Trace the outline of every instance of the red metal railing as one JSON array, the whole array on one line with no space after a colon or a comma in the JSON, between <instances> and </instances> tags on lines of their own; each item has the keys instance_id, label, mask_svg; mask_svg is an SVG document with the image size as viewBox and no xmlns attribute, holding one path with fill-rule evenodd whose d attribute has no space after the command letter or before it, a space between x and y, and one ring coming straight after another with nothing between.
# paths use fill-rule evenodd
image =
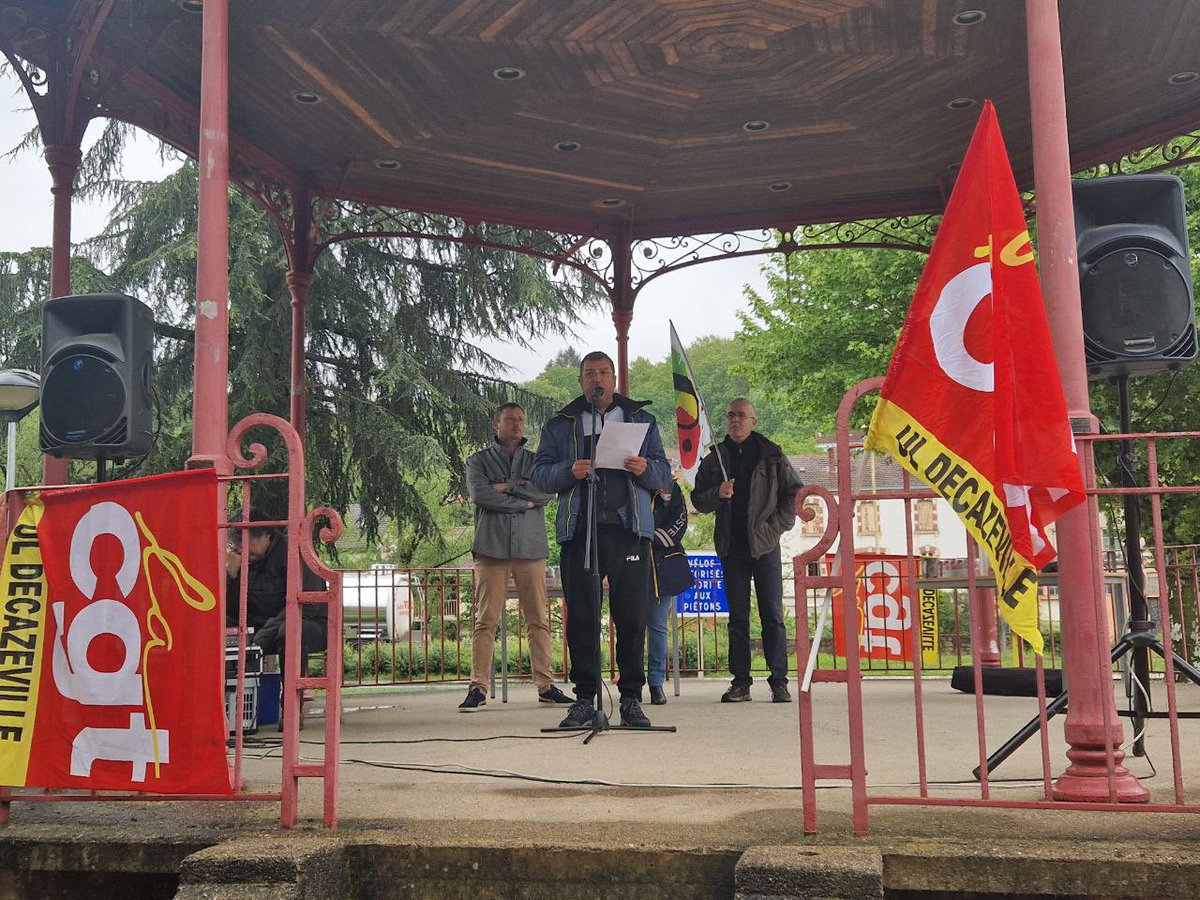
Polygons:
<instances>
[{"instance_id":1,"label":"red metal railing","mask_svg":"<svg viewBox=\"0 0 1200 900\"><path fill-rule=\"evenodd\" d=\"M423 568L380 565L365 569L343 569L344 685L356 687L468 682L471 670L471 636L474 619L474 571L468 567ZM724 619L715 614L679 616L680 673L685 676L727 675ZM527 660L525 618L516 600L515 587L510 585L509 605L503 629L497 629L497 641L508 640L508 653L496 652L493 663L503 675L506 655L509 679L532 680L531 668ZM565 603L553 569L548 584L552 671L557 678L565 679L569 668L565 635ZM615 674L614 631L607 619L602 647L607 649L605 663L611 679ZM753 671L767 673L761 652L753 655Z\"/></svg>"},{"instance_id":2,"label":"red metal railing","mask_svg":"<svg viewBox=\"0 0 1200 900\"><path fill-rule=\"evenodd\" d=\"M1094 616L1104 646L1094 648L1096 664L1105 666L1104 684L1114 668L1125 676L1127 698L1142 691L1158 705L1153 718L1135 722L1142 733L1125 733L1126 744L1094 751L1107 776L1107 795L1096 802L1055 801L1054 778L1066 763L1057 705L1047 697L1044 660L1022 650L1004 660L1006 664L1033 668L1036 698L987 697L982 690L983 666L974 666L974 751L964 731L956 734L962 753L948 772L942 758L930 759L925 708L936 690L925 682L921 653L893 670L911 677L912 729L873 730L863 698L865 670L880 661L865 659L859 642L854 567L825 565L824 557L837 539L840 558L854 560L854 502L880 497L850 484L848 412L858 398L879 386L876 379L850 390L839 414L839 473L843 473L837 497L823 488L807 487L796 501L802 517L804 499L819 496L829 509L828 524L818 544L795 559L795 594L801 617L813 617L828 592L840 591L838 625L847 651L843 662L824 654L813 678L814 691L801 693L799 705L805 831L817 831L816 785L823 780L849 780L855 833L865 833L871 804L911 804L1121 811L1200 812L1200 805L1187 802L1179 720L1196 711L1181 709L1176 685L1177 665L1169 653L1153 666L1149 685L1130 677L1127 663L1108 664L1110 644L1124 631L1126 571L1117 554L1105 550L1103 534L1093 535L1095 566L1105 570L1105 589L1090 609L1062 611L1066 615ZM1185 658L1196 649L1200 553L1195 545L1167 545L1164 539L1163 499L1200 492L1200 486L1163 484L1158 461L1162 444L1197 441L1200 432L1076 436L1096 447L1127 438L1142 448L1147 470L1143 486L1130 488L1102 486L1089 490L1088 502L1096 509L1114 495L1135 494L1149 502L1151 538L1144 549L1149 599L1169 652L1173 642ZM955 623L951 658L957 663L985 659L986 622L978 622L979 601L991 576L966 566L964 585L953 587ZM1171 787L1154 790L1148 803L1118 802L1117 782L1127 778L1124 751L1137 738L1152 739L1157 753L1170 749ZM849 760L835 763L818 762L816 718L825 714L817 699L832 684L845 685L848 710ZM912 761L916 778L904 790L871 786L867 780L867 756L882 752ZM902 490L889 493L887 499L905 503L909 554L904 568L911 586L938 578L922 579L913 547L911 504L931 492L906 482ZM1007 762L998 758L996 738L1027 717L1034 751ZM1056 605L1043 601L1041 626L1046 636L1046 666L1058 661L1062 640ZM1006 782L1017 776L1028 784L1004 785L1012 794L1001 799L990 775L1003 764ZM807 628L797 630L797 656L803 662L811 646ZM978 788L964 770L971 755L978 757ZM939 721L938 748L948 739L943 721ZM1070 651L1088 657L1093 648L1077 647ZM966 708L955 702L956 715L966 715ZM963 638L969 638L969 658L964 653ZM1193 691L1189 697L1194 706L1200 694ZM975 549L968 540L968 559ZM829 643L828 633L816 638Z\"/></svg>"},{"instance_id":3,"label":"red metal railing","mask_svg":"<svg viewBox=\"0 0 1200 900\"><path fill-rule=\"evenodd\" d=\"M235 793L225 796L188 794L102 793L52 789L14 792L8 787L0 787L0 822L7 822L11 802L150 801L235 801L280 802L282 826L290 827L296 823L299 779L305 777L323 778L323 821L326 827L337 826L338 757L340 736L341 640L330 640L327 655L332 676L300 677L300 604L320 603L328 606L329 635L341 635L341 574L326 567L317 556L312 543L319 519L328 523L320 529L320 540L335 541L343 528L337 512L322 507L305 514L304 454L298 437L288 422L273 415L255 414L239 422L228 436L227 453L234 466L252 473L268 459L263 444L250 443L248 456L242 456L241 443L251 429L264 428L277 432L286 444L288 467L283 473L221 476L219 493L213 500L224 514L226 491L240 492L241 507L247 514L253 501L252 487L261 481L284 481L287 499L286 519L260 524L287 529L288 547L286 651L288 663L283 682L284 730L280 788L246 792L242 769L244 726L241 704L246 692L246 568L248 556L243 542L241 590L239 598L226 598L226 604L238 605L241 627L234 631L238 647L235 695L229 774ZM301 764L299 753L301 696L305 690L324 690L326 707L324 753L321 763ZM23 488L7 493L5 535L15 526L25 495L41 488ZM323 591L301 591L301 560L329 586ZM210 537L225 547L225 529L240 530L246 541L248 519L219 526L221 533ZM224 658L212 662L224 667Z\"/></svg>"}]
</instances>

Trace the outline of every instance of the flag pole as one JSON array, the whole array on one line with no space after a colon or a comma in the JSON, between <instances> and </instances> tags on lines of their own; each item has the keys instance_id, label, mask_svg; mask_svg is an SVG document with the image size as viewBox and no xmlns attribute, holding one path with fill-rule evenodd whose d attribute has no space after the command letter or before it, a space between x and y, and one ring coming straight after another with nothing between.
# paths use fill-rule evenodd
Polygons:
<instances>
[{"instance_id":1,"label":"flag pole","mask_svg":"<svg viewBox=\"0 0 1200 900\"><path fill-rule=\"evenodd\" d=\"M708 418L707 409L683 345L674 327L673 320L668 320L674 344L678 346L688 376L696 393L699 410L703 416L708 429L710 440L709 446L715 454L722 473L722 481L728 481L729 477L715 439L715 433Z\"/></svg>"}]
</instances>

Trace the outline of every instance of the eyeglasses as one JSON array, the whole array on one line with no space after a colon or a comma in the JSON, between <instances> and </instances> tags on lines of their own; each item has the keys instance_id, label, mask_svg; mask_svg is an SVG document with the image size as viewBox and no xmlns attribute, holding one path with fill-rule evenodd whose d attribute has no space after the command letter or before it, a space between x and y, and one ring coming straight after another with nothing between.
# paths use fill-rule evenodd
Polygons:
<instances>
[{"instance_id":1,"label":"eyeglasses","mask_svg":"<svg viewBox=\"0 0 1200 900\"><path fill-rule=\"evenodd\" d=\"M726 412L726 420L733 420L754 419L753 415L742 412Z\"/></svg>"}]
</instances>

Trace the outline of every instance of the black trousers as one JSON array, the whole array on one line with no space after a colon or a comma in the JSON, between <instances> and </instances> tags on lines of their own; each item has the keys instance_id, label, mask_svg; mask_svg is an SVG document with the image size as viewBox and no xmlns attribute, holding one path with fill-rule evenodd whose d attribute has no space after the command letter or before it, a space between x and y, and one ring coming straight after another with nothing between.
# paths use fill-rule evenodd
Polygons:
<instances>
[{"instance_id":1,"label":"black trousers","mask_svg":"<svg viewBox=\"0 0 1200 900\"><path fill-rule=\"evenodd\" d=\"M749 627L751 580L754 586L761 623L764 654L770 671L769 683L773 686L788 684L788 645L782 605L782 569L780 548L776 549L758 558L740 557L721 558L729 610L729 665L733 684L749 686L753 680L750 675L751 656Z\"/></svg>"},{"instance_id":2,"label":"black trousers","mask_svg":"<svg viewBox=\"0 0 1200 900\"><path fill-rule=\"evenodd\" d=\"M280 660L280 672L286 672L285 647L286 639L284 616L280 614L267 621L254 633L253 642L262 648L264 655L278 654ZM301 677L307 674L308 654L322 651L326 649L327 626L325 621L302 616L301 625Z\"/></svg>"},{"instance_id":3,"label":"black trousers","mask_svg":"<svg viewBox=\"0 0 1200 900\"><path fill-rule=\"evenodd\" d=\"M644 646L650 587L650 542L618 525L599 525L597 531L600 575L608 578L610 611L616 631L616 659L619 672L620 698L640 700L645 679ZM597 656L599 633L593 574L585 570L584 537L581 535L561 546L561 566L567 612L567 639L571 662L570 677L578 700L593 702L600 686Z\"/></svg>"}]
</instances>

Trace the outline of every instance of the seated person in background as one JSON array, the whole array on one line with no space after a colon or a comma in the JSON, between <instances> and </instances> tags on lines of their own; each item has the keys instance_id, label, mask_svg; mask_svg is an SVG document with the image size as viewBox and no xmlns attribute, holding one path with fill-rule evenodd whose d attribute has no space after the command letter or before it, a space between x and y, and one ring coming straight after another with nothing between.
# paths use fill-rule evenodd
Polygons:
<instances>
[{"instance_id":1,"label":"seated person in background","mask_svg":"<svg viewBox=\"0 0 1200 900\"><path fill-rule=\"evenodd\" d=\"M279 654L281 671L285 673L285 602L287 583L287 539L284 532L274 527L252 527L248 527L247 610L247 626L253 629L252 642L260 647L264 655ZM301 655L301 674L307 670L306 658L308 654L325 650L327 639L327 607L323 604L303 604L302 608ZM237 628L239 606L242 529L231 527L228 531L226 625ZM301 589L305 591L324 591L328 585L301 562ZM252 507L249 518L251 522L272 521L272 517ZM236 510L228 516L231 523L242 520L242 510Z\"/></svg>"},{"instance_id":2,"label":"seated person in background","mask_svg":"<svg viewBox=\"0 0 1200 900\"><path fill-rule=\"evenodd\" d=\"M694 580L682 542L688 523L687 509L678 483L673 483L670 488L655 491L653 499L655 533L652 543L652 596L647 623L648 644L647 665L647 681L652 705L664 705L667 701L664 686L666 680L668 639L667 623L678 594L693 586Z\"/></svg>"}]
</instances>

